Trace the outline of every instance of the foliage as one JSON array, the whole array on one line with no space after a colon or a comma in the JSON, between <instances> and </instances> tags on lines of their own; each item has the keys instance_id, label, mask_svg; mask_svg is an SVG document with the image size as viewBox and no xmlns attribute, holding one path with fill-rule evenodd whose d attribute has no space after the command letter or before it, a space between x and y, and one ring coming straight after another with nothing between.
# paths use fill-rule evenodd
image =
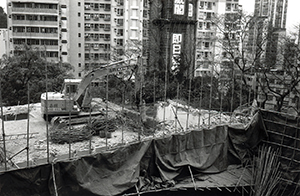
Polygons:
<instances>
[{"instance_id":1,"label":"foliage","mask_svg":"<svg viewBox=\"0 0 300 196\"><path fill-rule=\"evenodd\" d=\"M71 70L71 65L64 63L53 63L47 62L43 56L43 51L32 49L29 45L24 45L24 50L17 54L11 57L3 58L3 62L4 66L1 71L2 81L2 88L3 102L7 105L25 104L28 103L28 85L29 87L30 102L39 102L41 93L46 92L46 66L47 64L48 91L60 91L64 78L69 78L72 76L67 72Z\"/></svg>"},{"instance_id":2,"label":"foliage","mask_svg":"<svg viewBox=\"0 0 300 196\"><path fill-rule=\"evenodd\" d=\"M279 37L277 47L277 62L273 69L267 66L261 65L257 67L258 77L258 82L261 95L264 95L264 100L262 104L262 108L268 99L273 99L274 96L276 100L276 105L275 109L280 112L284 106L288 106L289 98L291 93L295 93L294 102L299 102L299 100L295 100L299 97L299 90L298 85L300 82L300 55L299 57L300 51L299 46L295 42L295 35L291 34L292 35L284 35ZM299 110L299 103L296 109ZM288 104L284 104L285 101Z\"/></svg>"},{"instance_id":3,"label":"foliage","mask_svg":"<svg viewBox=\"0 0 300 196\"><path fill-rule=\"evenodd\" d=\"M3 8L1 6L0 9L0 28L7 28L7 14L5 13Z\"/></svg>"}]
</instances>

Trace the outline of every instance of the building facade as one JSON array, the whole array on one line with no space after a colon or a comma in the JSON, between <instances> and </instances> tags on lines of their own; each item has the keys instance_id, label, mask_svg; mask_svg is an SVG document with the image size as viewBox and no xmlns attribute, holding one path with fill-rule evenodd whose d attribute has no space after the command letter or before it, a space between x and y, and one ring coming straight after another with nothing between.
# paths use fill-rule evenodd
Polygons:
<instances>
[{"instance_id":1,"label":"building facade","mask_svg":"<svg viewBox=\"0 0 300 196\"><path fill-rule=\"evenodd\" d=\"M197 24L196 16L197 0L152 0L150 6L150 19L148 31L149 37L149 63L159 74L164 73L171 73L175 74L179 69L187 77L193 77L193 71L195 63L196 24Z\"/></svg>"},{"instance_id":2,"label":"building facade","mask_svg":"<svg viewBox=\"0 0 300 196\"><path fill-rule=\"evenodd\" d=\"M238 14L240 10L239 0L206 0L204 1L200 0L198 3L197 16L198 23L197 30L197 35L196 58L195 76L201 76L205 75L210 74L214 71L220 71L220 65L216 65L216 56L220 56L223 51L222 46L220 46L220 40L217 38L223 36L216 26L215 22L214 17L226 17L233 14ZM221 21L225 23L225 20L219 20ZM217 24L220 25L225 25L223 24Z\"/></svg>"},{"instance_id":3,"label":"building facade","mask_svg":"<svg viewBox=\"0 0 300 196\"><path fill-rule=\"evenodd\" d=\"M286 24L287 12L288 0L256 0L255 3L254 17L256 17L255 26L253 29L252 37L250 39L252 40L255 47L253 53L260 54L257 64L263 64L271 69L273 68L280 69L280 67L283 63L282 59L283 59L282 53L280 51L282 47L282 37L284 37L286 33Z\"/></svg>"},{"instance_id":4,"label":"building facade","mask_svg":"<svg viewBox=\"0 0 300 196\"><path fill-rule=\"evenodd\" d=\"M35 48L46 51L47 60L55 62L69 62L73 67L73 74L75 78L80 78L84 76L86 72L120 58L128 49L134 46L142 50L142 43L145 39L143 35L147 35L143 30L144 19L148 17L148 12L144 11L145 1L133 0L79 0L75 1L71 0L34 0L30 1L24 0L7 0L8 22L8 31L9 43L8 50L11 55L22 49L22 44L26 43Z\"/></svg>"},{"instance_id":5,"label":"building facade","mask_svg":"<svg viewBox=\"0 0 300 196\"><path fill-rule=\"evenodd\" d=\"M8 30L6 29L0 29L0 59L1 59L3 55L8 55L7 49L8 47Z\"/></svg>"},{"instance_id":6,"label":"building facade","mask_svg":"<svg viewBox=\"0 0 300 196\"><path fill-rule=\"evenodd\" d=\"M8 1L7 5L9 46L8 48L9 54L13 54L21 50L22 50L22 45L26 43L36 49L45 50L46 54L48 60L57 62L59 61L68 62L68 53L67 34L66 30L68 26L67 13L62 11L67 4L64 2L56 0L52 1Z\"/></svg>"}]
</instances>

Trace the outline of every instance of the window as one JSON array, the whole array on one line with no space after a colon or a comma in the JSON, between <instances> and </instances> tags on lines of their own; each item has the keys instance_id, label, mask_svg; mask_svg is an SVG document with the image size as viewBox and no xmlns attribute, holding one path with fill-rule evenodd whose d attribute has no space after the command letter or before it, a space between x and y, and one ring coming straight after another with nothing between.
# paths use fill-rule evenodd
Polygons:
<instances>
[{"instance_id":1,"label":"window","mask_svg":"<svg viewBox=\"0 0 300 196\"><path fill-rule=\"evenodd\" d=\"M78 37L81 37L81 33L78 33Z\"/></svg>"},{"instance_id":2,"label":"window","mask_svg":"<svg viewBox=\"0 0 300 196\"><path fill-rule=\"evenodd\" d=\"M81 77L81 73L78 73L78 77Z\"/></svg>"},{"instance_id":3,"label":"window","mask_svg":"<svg viewBox=\"0 0 300 196\"><path fill-rule=\"evenodd\" d=\"M204 9L204 2L202 0L200 3L200 9Z\"/></svg>"},{"instance_id":4,"label":"window","mask_svg":"<svg viewBox=\"0 0 300 196\"><path fill-rule=\"evenodd\" d=\"M67 32L67 29L64 28L60 31L64 32Z\"/></svg>"},{"instance_id":5,"label":"window","mask_svg":"<svg viewBox=\"0 0 300 196\"><path fill-rule=\"evenodd\" d=\"M78 6L81 6L81 4L82 3L78 2Z\"/></svg>"},{"instance_id":6,"label":"window","mask_svg":"<svg viewBox=\"0 0 300 196\"><path fill-rule=\"evenodd\" d=\"M205 42L205 48L209 48L209 42Z\"/></svg>"},{"instance_id":7,"label":"window","mask_svg":"<svg viewBox=\"0 0 300 196\"><path fill-rule=\"evenodd\" d=\"M78 67L81 67L81 63L78 63Z\"/></svg>"},{"instance_id":8,"label":"window","mask_svg":"<svg viewBox=\"0 0 300 196\"><path fill-rule=\"evenodd\" d=\"M67 43L67 40L62 40L62 43Z\"/></svg>"},{"instance_id":9,"label":"window","mask_svg":"<svg viewBox=\"0 0 300 196\"><path fill-rule=\"evenodd\" d=\"M67 18L65 17L61 17L61 20L67 20Z\"/></svg>"},{"instance_id":10,"label":"window","mask_svg":"<svg viewBox=\"0 0 300 196\"><path fill-rule=\"evenodd\" d=\"M78 47L81 47L81 43L78 43Z\"/></svg>"},{"instance_id":11,"label":"window","mask_svg":"<svg viewBox=\"0 0 300 196\"><path fill-rule=\"evenodd\" d=\"M78 17L82 16L81 15L80 11L79 13L78 11Z\"/></svg>"},{"instance_id":12,"label":"window","mask_svg":"<svg viewBox=\"0 0 300 196\"><path fill-rule=\"evenodd\" d=\"M67 52L62 52L62 55L67 55Z\"/></svg>"},{"instance_id":13,"label":"window","mask_svg":"<svg viewBox=\"0 0 300 196\"><path fill-rule=\"evenodd\" d=\"M81 53L78 53L78 57L81 58Z\"/></svg>"},{"instance_id":14,"label":"window","mask_svg":"<svg viewBox=\"0 0 300 196\"><path fill-rule=\"evenodd\" d=\"M61 8L67 8L67 6L65 5L61 5Z\"/></svg>"},{"instance_id":15,"label":"window","mask_svg":"<svg viewBox=\"0 0 300 196\"><path fill-rule=\"evenodd\" d=\"M81 27L81 23L78 23L78 27Z\"/></svg>"}]
</instances>

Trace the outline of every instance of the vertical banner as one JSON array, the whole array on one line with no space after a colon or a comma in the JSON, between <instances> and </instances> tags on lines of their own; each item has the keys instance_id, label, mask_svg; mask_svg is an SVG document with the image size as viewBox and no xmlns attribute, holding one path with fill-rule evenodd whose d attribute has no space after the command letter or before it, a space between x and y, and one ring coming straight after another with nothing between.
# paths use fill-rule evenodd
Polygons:
<instances>
[{"instance_id":1,"label":"vertical banner","mask_svg":"<svg viewBox=\"0 0 300 196\"><path fill-rule=\"evenodd\" d=\"M174 0L174 14L177 15L184 15L185 0Z\"/></svg>"},{"instance_id":2,"label":"vertical banner","mask_svg":"<svg viewBox=\"0 0 300 196\"><path fill-rule=\"evenodd\" d=\"M180 63L181 46L182 40L182 34L177 33L173 33L172 38L172 63L171 70L173 73L176 72L177 69Z\"/></svg>"}]
</instances>

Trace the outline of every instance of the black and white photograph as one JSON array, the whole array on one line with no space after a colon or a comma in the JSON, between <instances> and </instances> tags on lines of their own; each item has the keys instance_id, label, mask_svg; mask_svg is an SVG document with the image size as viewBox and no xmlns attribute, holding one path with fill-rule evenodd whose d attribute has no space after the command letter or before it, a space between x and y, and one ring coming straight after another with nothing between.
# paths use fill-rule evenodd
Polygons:
<instances>
[{"instance_id":1,"label":"black and white photograph","mask_svg":"<svg viewBox=\"0 0 300 196\"><path fill-rule=\"evenodd\" d=\"M300 196L300 0L0 0L0 196L197 196Z\"/></svg>"}]
</instances>

